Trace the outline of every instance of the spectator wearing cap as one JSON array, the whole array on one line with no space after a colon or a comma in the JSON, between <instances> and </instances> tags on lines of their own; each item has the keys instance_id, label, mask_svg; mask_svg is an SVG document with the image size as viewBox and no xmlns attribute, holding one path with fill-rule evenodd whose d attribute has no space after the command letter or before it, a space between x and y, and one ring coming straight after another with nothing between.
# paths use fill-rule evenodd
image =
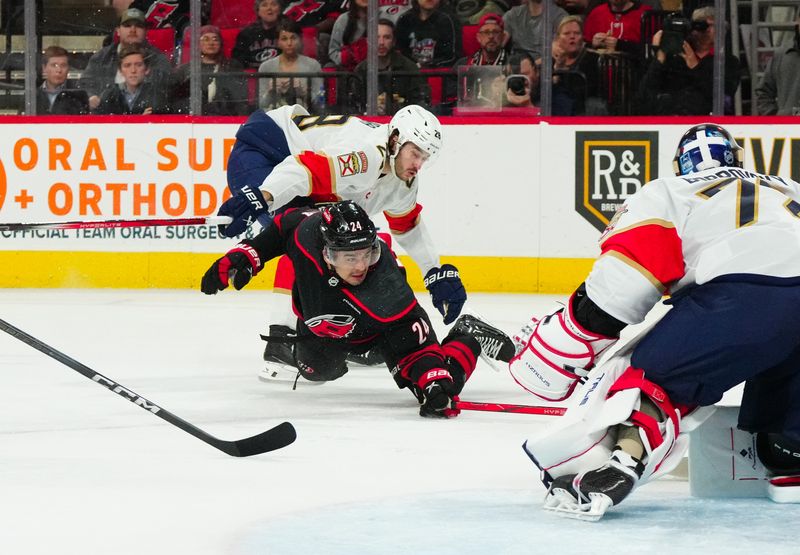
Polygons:
<instances>
[{"instance_id":1,"label":"spectator wearing cap","mask_svg":"<svg viewBox=\"0 0 800 555\"><path fill-rule=\"evenodd\" d=\"M792 44L787 48L776 51L758 85L756 92L757 111L759 115L800 115L800 62L800 16L795 23L795 33Z\"/></svg>"},{"instance_id":2,"label":"spectator wearing cap","mask_svg":"<svg viewBox=\"0 0 800 555\"><path fill-rule=\"evenodd\" d=\"M397 47L403 55L415 61L420 68L435 68L452 67L456 62L461 51L461 29L460 25L455 17L441 8L441 0L412 0L412 9L404 13L398 20L396 28Z\"/></svg>"},{"instance_id":3,"label":"spectator wearing cap","mask_svg":"<svg viewBox=\"0 0 800 555\"><path fill-rule=\"evenodd\" d=\"M121 49L132 46L140 47L149 69L146 81L162 87L167 86L171 70L170 62L162 52L148 43L146 39L146 31L145 14L140 10L131 7L122 13L119 25L116 29L119 40L119 44L110 44L92 55L78 83L79 87L88 93L90 109L96 109L100 102L100 97L104 90L124 82L124 78L119 69L119 53Z\"/></svg>"},{"instance_id":4,"label":"spectator wearing cap","mask_svg":"<svg viewBox=\"0 0 800 555\"><path fill-rule=\"evenodd\" d=\"M202 115L217 115L226 116L243 115L247 113L248 103L246 83L241 74L243 67L237 60L228 58L224 55L222 37L218 26L206 25L200 28L200 39L202 110ZM178 67L173 75L172 90L172 111L176 113L190 113L190 63Z\"/></svg>"},{"instance_id":5,"label":"spectator wearing cap","mask_svg":"<svg viewBox=\"0 0 800 555\"><path fill-rule=\"evenodd\" d=\"M68 52L61 46L50 46L43 52L42 63L42 70L43 82L37 90L37 114L42 115L48 114L57 115L70 115L85 114L89 112L86 92L75 90L74 85L68 80L69 64Z\"/></svg>"},{"instance_id":6,"label":"spectator wearing cap","mask_svg":"<svg viewBox=\"0 0 800 555\"><path fill-rule=\"evenodd\" d=\"M530 53L534 59L542 57L544 52L543 0L527 0L527 2L513 8L504 14L503 18L508 39L506 47L511 53L526 52ZM552 0L547 0L553 4L550 11L552 31L554 37L559 21L568 14L561 8L555 5Z\"/></svg>"},{"instance_id":7,"label":"spectator wearing cap","mask_svg":"<svg viewBox=\"0 0 800 555\"><path fill-rule=\"evenodd\" d=\"M244 67L257 69L264 61L276 57L280 52L278 45L278 33L277 26L282 17L283 6L281 0L255 0L255 7L257 21L243 28L236 37L236 42L232 52L232 57L240 62Z\"/></svg>"},{"instance_id":8,"label":"spectator wearing cap","mask_svg":"<svg viewBox=\"0 0 800 555\"><path fill-rule=\"evenodd\" d=\"M497 14L491 13L483 16L478 23L477 40L479 44L479 49L468 59L463 57L458 65L476 66L493 65L505 65L507 62L507 53L503 46L507 39L503 17Z\"/></svg>"},{"instance_id":9,"label":"spectator wearing cap","mask_svg":"<svg viewBox=\"0 0 800 555\"><path fill-rule=\"evenodd\" d=\"M502 107L505 88L505 72L508 61L508 56L503 46L506 41L503 18L496 14L486 14L480 19L476 36L480 48L469 58L461 58L457 64L459 68L459 81L460 85L459 102L460 107Z\"/></svg>"}]
</instances>

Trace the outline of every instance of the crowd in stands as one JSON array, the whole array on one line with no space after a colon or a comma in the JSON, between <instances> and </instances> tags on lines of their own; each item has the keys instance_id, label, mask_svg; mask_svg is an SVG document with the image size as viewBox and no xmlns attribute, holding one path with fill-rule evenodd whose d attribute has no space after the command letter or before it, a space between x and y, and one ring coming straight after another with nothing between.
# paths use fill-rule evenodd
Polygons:
<instances>
[{"instance_id":1,"label":"crowd in stands","mask_svg":"<svg viewBox=\"0 0 800 555\"><path fill-rule=\"evenodd\" d=\"M379 0L378 53L378 114L389 116L408 103L421 104L440 114L487 110L538 114L542 63L552 66L552 114L558 116L619 114L708 115L713 103L714 36L721 28L706 0L558 0ZM367 0L204 0L200 36L202 111L209 115L244 115L258 108L270 109L287 104L303 104L311 113L342 112L363 113L366 108ZM37 107L40 114L128 114L189 113L189 0L115 0L121 11L119 24L109 36L108 44L94 54L77 82L66 81L70 57L65 49L53 46L44 51ZM800 36L799 30L794 45L775 56L758 89L758 109L766 114L800 113ZM732 99L741 81L740 61L728 53L725 62L726 113L732 113ZM665 36L660 26L671 17L684 18L687 33L677 39ZM551 44L545 45L544 2L550 2L549 16ZM157 30L171 29L171 40L154 46Z\"/></svg>"}]
</instances>

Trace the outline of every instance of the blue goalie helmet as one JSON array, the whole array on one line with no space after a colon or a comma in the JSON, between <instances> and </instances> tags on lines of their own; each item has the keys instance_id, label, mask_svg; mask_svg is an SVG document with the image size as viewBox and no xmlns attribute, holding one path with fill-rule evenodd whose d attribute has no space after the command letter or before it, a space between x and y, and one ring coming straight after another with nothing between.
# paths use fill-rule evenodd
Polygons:
<instances>
[{"instance_id":1,"label":"blue goalie helmet","mask_svg":"<svg viewBox=\"0 0 800 555\"><path fill-rule=\"evenodd\" d=\"M701 171L717 167L743 167L743 150L727 130L716 124L707 123L694 126L687 131L680 140L673 162L675 174L679 176Z\"/></svg>"}]
</instances>

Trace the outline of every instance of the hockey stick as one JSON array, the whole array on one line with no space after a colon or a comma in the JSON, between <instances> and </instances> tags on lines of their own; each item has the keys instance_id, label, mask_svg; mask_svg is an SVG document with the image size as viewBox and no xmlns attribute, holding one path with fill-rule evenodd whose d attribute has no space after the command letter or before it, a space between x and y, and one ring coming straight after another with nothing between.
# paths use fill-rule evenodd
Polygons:
<instances>
[{"instance_id":1,"label":"hockey stick","mask_svg":"<svg viewBox=\"0 0 800 555\"><path fill-rule=\"evenodd\" d=\"M563 415L567 410L563 407L536 406L499 403L460 401L456 401L454 408L462 410L485 411L494 412L517 413L542 415L557 416Z\"/></svg>"},{"instance_id":2,"label":"hockey stick","mask_svg":"<svg viewBox=\"0 0 800 555\"><path fill-rule=\"evenodd\" d=\"M0 329L12 336L67 366L106 388L206 443L232 456L245 457L279 449L292 443L296 438L296 431L290 422L284 422L271 429L251 437L235 441L227 441L219 439L207 433L118 383L99 373L1 319L0 320Z\"/></svg>"},{"instance_id":3,"label":"hockey stick","mask_svg":"<svg viewBox=\"0 0 800 555\"><path fill-rule=\"evenodd\" d=\"M0 223L0 231L20 231L46 229L66 230L75 229L99 229L167 226L208 225L229 224L233 219L227 216L211 216L209 217L199 217L168 219L143 219L121 220L85 221L52 222L38 223Z\"/></svg>"}]
</instances>

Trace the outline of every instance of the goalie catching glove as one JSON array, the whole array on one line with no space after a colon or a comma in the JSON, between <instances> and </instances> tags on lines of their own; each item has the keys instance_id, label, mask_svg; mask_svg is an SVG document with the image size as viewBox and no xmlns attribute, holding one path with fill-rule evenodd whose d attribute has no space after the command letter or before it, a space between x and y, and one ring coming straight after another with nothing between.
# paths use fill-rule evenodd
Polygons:
<instances>
[{"instance_id":1,"label":"goalie catching glove","mask_svg":"<svg viewBox=\"0 0 800 555\"><path fill-rule=\"evenodd\" d=\"M510 373L516 382L526 390L548 401L560 401L568 397L577 385L588 373L601 353L618 339L590 332L577 323L573 311L574 294L566 306L541 319L533 319L523 330L523 336L514 337L519 350L509 364Z\"/></svg>"},{"instance_id":2,"label":"goalie catching glove","mask_svg":"<svg viewBox=\"0 0 800 555\"><path fill-rule=\"evenodd\" d=\"M235 290L240 290L248 284L252 277L258 273L263 266L260 256L254 247L244 242L238 244L219 259L207 270L201 281L201 289L204 294L212 295L227 288L232 281Z\"/></svg>"},{"instance_id":3,"label":"goalie catching glove","mask_svg":"<svg viewBox=\"0 0 800 555\"><path fill-rule=\"evenodd\" d=\"M428 271L424 279L424 283L431 295L433 305L443 316L445 325L449 325L457 319L467 298L465 290L456 267L449 264L444 264L440 268L434 267Z\"/></svg>"}]
</instances>

